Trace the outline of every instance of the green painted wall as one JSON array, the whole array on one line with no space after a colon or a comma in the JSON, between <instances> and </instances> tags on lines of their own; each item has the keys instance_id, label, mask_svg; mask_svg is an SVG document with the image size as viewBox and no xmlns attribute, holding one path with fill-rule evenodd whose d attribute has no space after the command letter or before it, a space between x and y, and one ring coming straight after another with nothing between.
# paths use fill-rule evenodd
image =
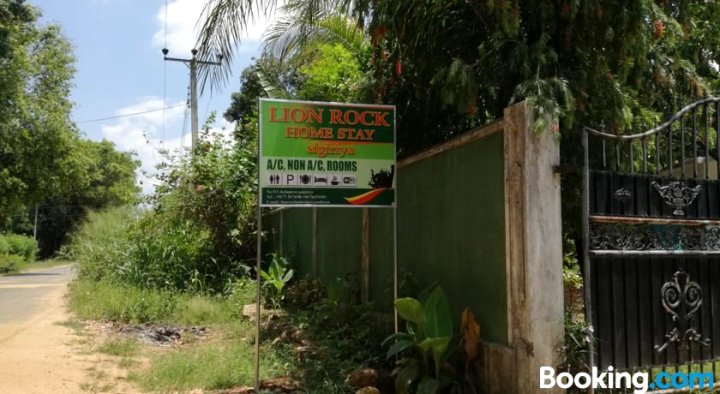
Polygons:
<instances>
[{"instance_id":1,"label":"green painted wall","mask_svg":"<svg viewBox=\"0 0 720 394\"><path fill-rule=\"evenodd\" d=\"M337 278L346 278L349 274L352 279L357 280L361 261L362 225L362 213L360 209L346 208L318 208L317 220L318 238L317 252L318 256L318 276L325 280L331 280Z\"/></svg>"},{"instance_id":2,"label":"green painted wall","mask_svg":"<svg viewBox=\"0 0 720 394\"><path fill-rule=\"evenodd\" d=\"M478 318L484 339L499 343L507 344L507 303L505 255L503 141L502 133L496 133L484 139L403 168L399 175L398 213L399 217L398 246L401 272L408 272L419 283L439 282L447 294L456 317L468 305Z\"/></svg>"},{"instance_id":3,"label":"green painted wall","mask_svg":"<svg viewBox=\"0 0 720 394\"><path fill-rule=\"evenodd\" d=\"M311 273L312 245L312 208L297 208L282 210L283 221L282 250L284 255L302 272Z\"/></svg>"},{"instance_id":4,"label":"green painted wall","mask_svg":"<svg viewBox=\"0 0 720 394\"><path fill-rule=\"evenodd\" d=\"M469 305L480 323L482 338L493 342L507 344L507 305L505 251L503 144L503 133L496 133L483 139L401 168L398 173L398 253L400 280L408 286L401 287L401 296L416 296L410 293L433 283L440 283L448 295L458 324L461 310ZM329 280L351 274L359 279L362 235L362 213L360 209L342 208L318 208L318 268L320 279ZM370 297L381 307L390 309L392 301L392 209L371 209L370 214ZM312 224L311 208L284 210L283 246L285 254L295 253L296 266L302 274L311 272ZM278 212L265 217L265 226L278 226Z\"/></svg>"}]
</instances>

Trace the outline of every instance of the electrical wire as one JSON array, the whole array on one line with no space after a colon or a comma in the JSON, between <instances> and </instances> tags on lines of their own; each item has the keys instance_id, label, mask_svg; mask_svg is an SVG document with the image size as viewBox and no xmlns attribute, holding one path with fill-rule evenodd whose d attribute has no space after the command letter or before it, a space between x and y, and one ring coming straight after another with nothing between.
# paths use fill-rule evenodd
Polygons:
<instances>
[{"instance_id":1,"label":"electrical wire","mask_svg":"<svg viewBox=\"0 0 720 394\"><path fill-rule=\"evenodd\" d=\"M165 141L166 118L166 114L165 109L166 103L167 81L167 62L163 61L164 68L163 73L163 104L162 123L162 127L161 144ZM162 48L167 48L167 41L168 7L168 0L165 0L165 8L164 31L164 47Z\"/></svg>"},{"instance_id":2,"label":"electrical wire","mask_svg":"<svg viewBox=\"0 0 720 394\"><path fill-rule=\"evenodd\" d=\"M188 123L189 119L190 95L189 90L188 93L186 101L183 121L183 125L181 131L181 137L180 144L181 148L184 147L184 139L186 134L186 130Z\"/></svg>"},{"instance_id":3,"label":"electrical wire","mask_svg":"<svg viewBox=\"0 0 720 394\"><path fill-rule=\"evenodd\" d=\"M204 122L206 123L207 121L213 99L213 94L211 93L208 101L204 117Z\"/></svg>"},{"instance_id":4,"label":"electrical wire","mask_svg":"<svg viewBox=\"0 0 720 394\"><path fill-rule=\"evenodd\" d=\"M98 118L81 121L75 122L76 124L80 124L94 122L109 120L123 118L128 117L145 114L154 112L163 111L168 109L176 108L187 104L180 104L176 105L160 108L127 114Z\"/></svg>"}]
</instances>

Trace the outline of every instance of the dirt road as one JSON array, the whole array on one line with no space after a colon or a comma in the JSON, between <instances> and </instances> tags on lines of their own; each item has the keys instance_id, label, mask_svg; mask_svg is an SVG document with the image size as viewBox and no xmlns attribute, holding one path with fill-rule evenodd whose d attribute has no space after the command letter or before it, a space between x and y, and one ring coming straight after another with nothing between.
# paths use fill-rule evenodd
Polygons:
<instances>
[{"instance_id":1,"label":"dirt road","mask_svg":"<svg viewBox=\"0 0 720 394\"><path fill-rule=\"evenodd\" d=\"M8 276L0 277L0 393L77 393L85 391L95 391L89 373L98 366L97 356L83 352L74 330L62 324L69 320L64 298L67 288L67 284L72 278L73 274L71 266L57 267Z\"/></svg>"}]
</instances>

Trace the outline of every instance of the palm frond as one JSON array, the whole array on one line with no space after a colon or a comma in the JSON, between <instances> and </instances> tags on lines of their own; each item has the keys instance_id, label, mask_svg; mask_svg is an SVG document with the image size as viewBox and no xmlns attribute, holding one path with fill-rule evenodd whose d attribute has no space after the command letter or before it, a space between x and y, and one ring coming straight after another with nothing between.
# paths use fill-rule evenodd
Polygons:
<instances>
[{"instance_id":1,"label":"palm frond","mask_svg":"<svg viewBox=\"0 0 720 394\"><path fill-rule=\"evenodd\" d=\"M209 0L204 7L198 22L201 26L200 33L196 46L198 50L197 59L204 61L216 61L220 55L221 66L200 66L199 70L202 92L208 85L213 89L219 88L226 83L232 71L231 66L233 62L235 53L239 46L242 36L247 30L248 26L252 23L261 15L269 15L273 13L276 1L272 0Z\"/></svg>"},{"instance_id":2,"label":"palm frond","mask_svg":"<svg viewBox=\"0 0 720 394\"><path fill-rule=\"evenodd\" d=\"M291 94L287 90L280 81L278 75L272 72L270 68L266 68L260 61L256 66L256 74L267 97L272 98L290 98Z\"/></svg>"},{"instance_id":3,"label":"palm frond","mask_svg":"<svg viewBox=\"0 0 720 394\"><path fill-rule=\"evenodd\" d=\"M231 74L231 66L243 35L247 30L248 26L256 20L260 15L273 15L277 4L277 0L208 0L199 18L200 32L196 46L198 50L198 59L202 61L216 61L220 55L221 66L199 66L201 85L201 91L205 90L208 86L212 89L219 88L225 84ZM337 15L354 16L356 21L362 21L370 14L369 0L288 0L282 8L283 12L294 17L298 21L304 21L293 28L296 37L309 37L321 20L332 14Z\"/></svg>"},{"instance_id":4,"label":"palm frond","mask_svg":"<svg viewBox=\"0 0 720 394\"><path fill-rule=\"evenodd\" d=\"M305 21L293 16L283 18L271 26L264 36L265 46L265 51L282 61L299 53L309 43L326 43L339 44L355 54L362 53L368 46L367 36L358 26L358 21L344 16L325 16L308 25Z\"/></svg>"}]
</instances>

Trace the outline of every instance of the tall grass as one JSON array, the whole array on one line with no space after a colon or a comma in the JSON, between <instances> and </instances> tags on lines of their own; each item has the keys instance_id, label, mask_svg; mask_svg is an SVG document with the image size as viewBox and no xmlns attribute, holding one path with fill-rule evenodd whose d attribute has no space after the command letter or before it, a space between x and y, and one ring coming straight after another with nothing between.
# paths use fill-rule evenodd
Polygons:
<instances>
[{"instance_id":1,"label":"tall grass","mask_svg":"<svg viewBox=\"0 0 720 394\"><path fill-rule=\"evenodd\" d=\"M131 207L126 206L112 208L107 210L90 212L86 220L71 236L70 243L61 251L66 257L78 263L78 277L97 281L103 279L113 279L121 272L130 259L132 250L132 243L129 235L131 227L137 220L138 213Z\"/></svg>"},{"instance_id":2,"label":"tall grass","mask_svg":"<svg viewBox=\"0 0 720 394\"><path fill-rule=\"evenodd\" d=\"M126 323L172 323L186 326L201 325L224 324L234 322L240 317L243 304L252 302L253 283L238 282L234 290L226 297L182 293L175 291L139 288L105 281L95 282L85 278L71 283L69 297L71 307L82 319L99 320L110 320Z\"/></svg>"},{"instance_id":3,"label":"tall grass","mask_svg":"<svg viewBox=\"0 0 720 394\"><path fill-rule=\"evenodd\" d=\"M229 262L218 259L212 254L212 244L209 233L190 222L177 220L170 215L155 211L140 212L130 207L120 207L98 212L91 212L86 220L71 237L71 242L62 250L67 258L77 261L79 278L96 281L105 280L139 287L172 290L193 293L220 293L238 277L246 273L243 264Z\"/></svg>"},{"instance_id":4,"label":"tall grass","mask_svg":"<svg viewBox=\"0 0 720 394\"><path fill-rule=\"evenodd\" d=\"M96 320L109 320L132 323L161 322L170 322L177 307L177 296L170 292L164 292L118 285L108 282L96 282L89 280L79 280L70 284L70 306L81 318Z\"/></svg>"}]
</instances>

